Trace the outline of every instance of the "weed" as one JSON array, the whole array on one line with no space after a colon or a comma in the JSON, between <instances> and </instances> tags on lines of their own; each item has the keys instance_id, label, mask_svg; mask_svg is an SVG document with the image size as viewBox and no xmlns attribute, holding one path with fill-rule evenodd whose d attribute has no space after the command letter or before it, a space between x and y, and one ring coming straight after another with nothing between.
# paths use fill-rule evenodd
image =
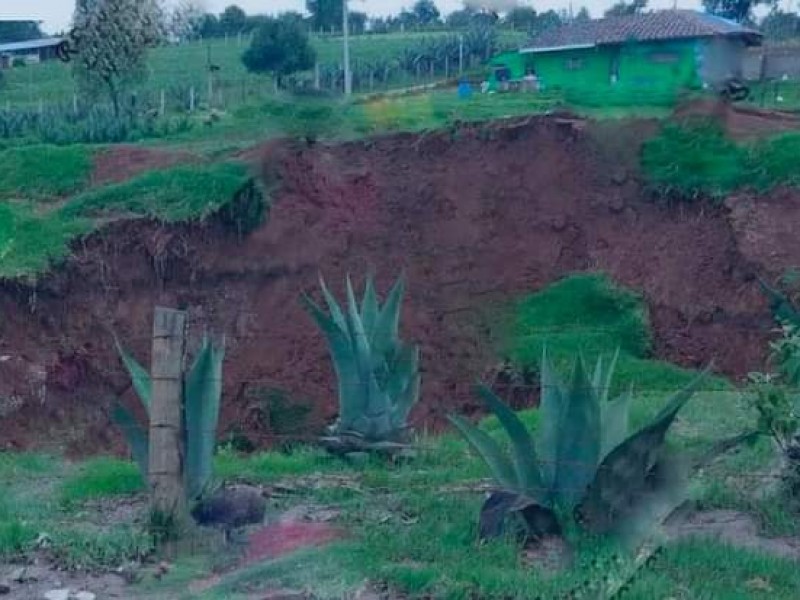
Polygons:
<instances>
[{"instance_id":1,"label":"weed","mask_svg":"<svg viewBox=\"0 0 800 600\"><path fill-rule=\"evenodd\" d=\"M70 217L79 217L117 215L147 216L168 222L205 219L233 200L249 179L246 165L236 162L224 162L213 165L201 165L181 166L163 170L152 171L125 182L108 186L79 195L64 207L63 214Z\"/></svg>"},{"instance_id":2,"label":"weed","mask_svg":"<svg viewBox=\"0 0 800 600\"><path fill-rule=\"evenodd\" d=\"M92 152L88 147L79 145L63 147L46 145L11 148L0 152L0 199L51 199L73 193L80 190L88 183L92 166Z\"/></svg>"},{"instance_id":3,"label":"weed","mask_svg":"<svg viewBox=\"0 0 800 600\"><path fill-rule=\"evenodd\" d=\"M60 497L62 504L69 506L89 500L135 494L143 490L145 486L141 475L136 465L131 462L109 457L98 457L81 464L77 472L69 477L61 484Z\"/></svg>"}]
</instances>

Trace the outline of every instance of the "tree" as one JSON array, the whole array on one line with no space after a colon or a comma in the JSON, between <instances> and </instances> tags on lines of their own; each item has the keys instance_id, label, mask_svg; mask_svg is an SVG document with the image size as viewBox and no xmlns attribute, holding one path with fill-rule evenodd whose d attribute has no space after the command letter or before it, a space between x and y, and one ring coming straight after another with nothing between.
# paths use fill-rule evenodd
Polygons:
<instances>
[{"instance_id":1,"label":"tree","mask_svg":"<svg viewBox=\"0 0 800 600\"><path fill-rule=\"evenodd\" d=\"M306 7L311 16L312 27L318 31L336 31L341 29L343 18L343 0L306 0Z\"/></svg>"},{"instance_id":2,"label":"tree","mask_svg":"<svg viewBox=\"0 0 800 600\"><path fill-rule=\"evenodd\" d=\"M637 14L641 14L647 6L649 0L633 0L629 3L627 3L623 0L619 0L616 4L612 5L609 9L605 11L604 16L609 17L625 16Z\"/></svg>"},{"instance_id":3,"label":"tree","mask_svg":"<svg viewBox=\"0 0 800 600\"><path fill-rule=\"evenodd\" d=\"M590 21L591 17L589 12L586 6L582 6L576 14L573 20L576 23L584 23Z\"/></svg>"},{"instance_id":4,"label":"tree","mask_svg":"<svg viewBox=\"0 0 800 600\"><path fill-rule=\"evenodd\" d=\"M167 32L177 41L182 41L194 39L198 37L213 37L202 35L201 31L207 16L212 17L216 22L216 18L212 15L206 15L204 6L201 2L194 0L181 0L173 9L169 15L167 21Z\"/></svg>"},{"instance_id":5,"label":"tree","mask_svg":"<svg viewBox=\"0 0 800 600\"><path fill-rule=\"evenodd\" d=\"M146 76L147 56L148 48L158 44L162 39L162 13L156 0L78 0L73 19L73 27L68 44L77 53L72 69L80 92L90 97L96 97L103 94L107 95L113 104L115 114L119 115L123 93Z\"/></svg>"},{"instance_id":6,"label":"tree","mask_svg":"<svg viewBox=\"0 0 800 600\"><path fill-rule=\"evenodd\" d=\"M534 28L537 18L537 11L531 7L524 6L520 6L514 8L507 13L503 21L514 30L529 31Z\"/></svg>"},{"instance_id":7,"label":"tree","mask_svg":"<svg viewBox=\"0 0 800 600\"><path fill-rule=\"evenodd\" d=\"M236 5L230 5L222 12L219 18L220 26L223 34L236 35L244 30L247 22L247 15L243 9Z\"/></svg>"},{"instance_id":8,"label":"tree","mask_svg":"<svg viewBox=\"0 0 800 600\"><path fill-rule=\"evenodd\" d=\"M546 30L561 26L563 24L561 18L557 12L552 9L539 14L535 27L535 32L540 33Z\"/></svg>"},{"instance_id":9,"label":"tree","mask_svg":"<svg viewBox=\"0 0 800 600\"><path fill-rule=\"evenodd\" d=\"M11 43L24 41L32 39L36 39L44 37L37 21L18 21L10 20L6 21L0 20L0 43Z\"/></svg>"},{"instance_id":10,"label":"tree","mask_svg":"<svg viewBox=\"0 0 800 600\"><path fill-rule=\"evenodd\" d=\"M447 16L445 21L448 27L455 28L466 28L471 25L476 12L473 8L465 6L463 9L454 11Z\"/></svg>"},{"instance_id":11,"label":"tree","mask_svg":"<svg viewBox=\"0 0 800 600\"><path fill-rule=\"evenodd\" d=\"M770 4L773 0L702 0L703 6L709 13L741 23L750 20L752 12L756 5L761 4Z\"/></svg>"},{"instance_id":12,"label":"tree","mask_svg":"<svg viewBox=\"0 0 800 600\"><path fill-rule=\"evenodd\" d=\"M272 73L280 87L283 77L292 73L309 69L313 67L316 59L315 51L311 45L306 30L298 23L290 19L280 19L268 18L255 32L251 45L242 56L242 60L246 68L252 72L265 72Z\"/></svg>"},{"instance_id":13,"label":"tree","mask_svg":"<svg viewBox=\"0 0 800 600\"><path fill-rule=\"evenodd\" d=\"M761 24L761 30L767 38L775 40L786 40L800 37L800 15L793 13L775 9L768 14L763 20Z\"/></svg>"},{"instance_id":14,"label":"tree","mask_svg":"<svg viewBox=\"0 0 800 600\"><path fill-rule=\"evenodd\" d=\"M218 17L210 13L202 15L202 16L197 27L197 34L203 39L209 39L221 36L221 29Z\"/></svg>"},{"instance_id":15,"label":"tree","mask_svg":"<svg viewBox=\"0 0 800 600\"><path fill-rule=\"evenodd\" d=\"M440 21L440 13L433 0L417 0L413 6L411 11L419 25L424 27L432 25Z\"/></svg>"},{"instance_id":16,"label":"tree","mask_svg":"<svg viewBox=\"0 0 800 600\"><path fill-rule=\"evenodd\" d=\"M365 33L368 16L363 12L353 11L348 13L348 24L350 33L356 34L356 35Z\"/></svg>"}]
</instances>

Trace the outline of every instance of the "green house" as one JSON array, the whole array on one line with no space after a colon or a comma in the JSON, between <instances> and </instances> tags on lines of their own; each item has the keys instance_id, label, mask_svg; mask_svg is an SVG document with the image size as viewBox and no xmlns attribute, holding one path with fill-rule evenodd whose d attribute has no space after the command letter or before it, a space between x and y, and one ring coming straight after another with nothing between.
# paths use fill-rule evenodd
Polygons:
<instances>
[{"instance_id":1,"label":"green house","mask_svg":"<svg viewBox=\"0 0 800 600\"><path fill-rule=\"evenodd\" d=\"M562 90L568 99L598 104L660 100L671 101L679 91L717 85L729 78L741 76L743 57L748 46L760 45L762 36L757 31L715 16L688 10L666 10L654 12L573 23L544 31L518 50L497 55L490 62L489 89L498 90L522 80L527 75L535 75L540 89Z\"/></svg>"}]
</instances>

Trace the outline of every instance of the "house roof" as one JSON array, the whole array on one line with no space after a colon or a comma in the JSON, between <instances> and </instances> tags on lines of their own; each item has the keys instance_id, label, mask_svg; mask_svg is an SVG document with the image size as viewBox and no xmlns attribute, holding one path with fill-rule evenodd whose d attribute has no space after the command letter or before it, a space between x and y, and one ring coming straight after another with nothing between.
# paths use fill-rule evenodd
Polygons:
<instances>
[{"instance_id":1,"label":"house roof","mask_svg":"<svg viewBox=\"0 0 800 600\"><path fill-rule=\"evenodd\" d=\"M0 54L6 52L12 52L24 50L34 50L46 47L55 46L59 44L63 41L63 38L57 37L53 37L47 38L36 39L19 42L0 44Z\"/></svg>"},{"instance_id":2,"label":"house roof","mask_svg":"<svg viewBox=\"0 0 800 600\"><path fill-rule=\"evenodd\" d=\"M544 31L527 43L520 51L543 52L578 47L589 47L624 43L632 40L643 41L653 41L722 36L742 36L748 44L756 45L760 43L761 35L758 31L719 17L691 10L666 10L655 12L614 17L569 24Z\"/></svg>"}]
</instances>

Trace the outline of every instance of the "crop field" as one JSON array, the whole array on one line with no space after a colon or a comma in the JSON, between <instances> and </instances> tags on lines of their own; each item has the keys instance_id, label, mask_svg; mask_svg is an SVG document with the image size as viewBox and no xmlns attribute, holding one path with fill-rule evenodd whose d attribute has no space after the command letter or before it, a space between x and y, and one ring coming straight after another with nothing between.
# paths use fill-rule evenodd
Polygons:
<instances>
[{"instance_id":1,"label":"crop field","mask_svg":"<svg viewBox=\"0 0 800 600\"><path fill-rule=\"evenodd\" d=\"M797 404L800 366L800 97L793 82L757 87L748 103L723 104L707 95L570 94L560 91L480 93L481 68L469 72L474 87L466 97L434 76L400 78L352 97L275 89L272 78L245 73L238 39L154 49L140 109L116 114L101 103L74 105L70 66L55 62L8 70L0 102L0 597L48 599L518 600L789 599L800 598L800 421ZM354 37L355 63L398 60L440 33ZM319 64L337 66L341 40L315 37ZM204 103L208 60L219 67L215 106ZM166 114L150 114L164 91ZM519 35L504 32L500 44L519 43ZM185 102L190 88L198 93L193 112ZM426 83L423 89L384 89Z\"/></svg>"}]
</instances>

